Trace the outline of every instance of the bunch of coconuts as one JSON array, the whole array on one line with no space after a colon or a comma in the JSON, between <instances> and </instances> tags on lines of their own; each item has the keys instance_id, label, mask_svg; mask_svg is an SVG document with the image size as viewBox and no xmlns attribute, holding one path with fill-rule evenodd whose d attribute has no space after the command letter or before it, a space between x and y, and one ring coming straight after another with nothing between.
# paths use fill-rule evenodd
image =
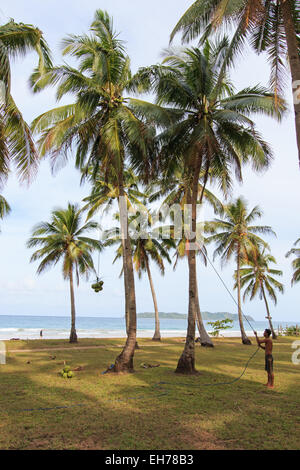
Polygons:
<instances>
[{"instance_id":1,"label":"bunch of coconuts","mask_svg":"<svg viewBox=\"0 0 300 470\"><path fill-rule=\"evenodd\" d=\"M103 290L103 286L104 282L100 280L98 281L94 284L91 286L93 290L97 293Z\"/></svg>"},{"instance_id":2,"label":"bunch of coconuts","mask_svg":"<svg viewBox=\"0 0 300 470\"><path fill-rule=\"evenodd\" d=\"M72 372L70 367L69 366L65 366L61 372L60 371L60 375L64 378L72 378L73 376L73 372Z\"/></svg>"}]
</instances>

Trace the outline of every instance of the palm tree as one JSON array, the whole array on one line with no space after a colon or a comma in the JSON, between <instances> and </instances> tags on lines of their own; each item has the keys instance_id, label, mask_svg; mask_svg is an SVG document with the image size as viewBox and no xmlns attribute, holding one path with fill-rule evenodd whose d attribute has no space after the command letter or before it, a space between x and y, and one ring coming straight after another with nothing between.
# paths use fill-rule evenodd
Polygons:
<instances>
[{"instance_id":1,"label":"palm tree","mask_svg":"<svg viewBox=\"0 0 300 470\"><path fill-rule=\"evenodd\" d=\"M39 63L37 68L31 78L32 85L39 78L52 66L49 48L39 29L33 26L14 22L12 19L9 23L0 26L0 141L0 183L5 181L13 164L21 181L28 180L36 172L39 160L31 134L29 126L26 123L11 94L11 77L10 60L31 51L36 51L39 57Z\"/></svg>"},{"instance_id":2,"label":"palm tree","mask_svg":"<svg viewBox=\"0 0 300 470\"><path fill-rule=\"evenodd\" d=\"M196 323L198 328L199 336L199 340L202 347L215 347L210 337L205 328L200 307L198 287L198 282L196 285L196 297L195 301L196 307ZM176 254L175 252L176 259L174 265L174 271L176 268L177 264L179 260L188 257L189 249L189 242L184 236L177 242L176 249ZM199 248L197 253L205 266L207 266L207 251L205 245L203 244L199 244ZM203 224L197 224L197 230L203 231Z\"/></svg>"},{"instance_id":3,"label":"palm tree","mask_svg":"<svg viewBox=\"0 0 300 470\"><path fill-rule=\"evenodd\" d=\"M286 257L291 257L289 256L294 255L296 256L294 260L292 262L292 266L294 271L291 283L293 285L298 282L300 282L300 248L292 248L286 255ZM294 245L295 247L300 244L300 237L295 243Z\"/></svg>"},{"instance_id":4,"label":"palm tree","mask_svg":"<svg viewBox=\"0 0 300 470\"><path fill-rule=\"evenodd\" d=\"M0 219L2 219L7 215L10 213L11 209L8 203L5 198L1 195L0 196Z\"/></svg>"},{"instance_id":5,"label":"palm tree","mask_svg":"<svg viewBox=\"0 0 300 470\"><path fill-rule=\"evenodd\" d=\"M228 189L232 182L232 171L240 181L242 177L241 169L243 164L251 162L254 170L259 171L269 166L271 159L271 150L255 129L255 123L248 117L253 113L260 113L280 118L283 107L282 101L279 107L274 107L274 95L261 87L248 88L236 93L224 70L224 60L230 43L226 37L214 44L206 42L202 50L196 48L186 49L179 54L168 55L164 61L164 65L141 69L139 73L141 81L156 91L158 104L162 106L172 106L177 115L181 116L180 120L171 125L160 135L161 149L159 161L161 167L168 166L171 159L173 164L184 156L185 166L189 168L192 175L192 181L187 196L187 202L192 208L190 231L191 247L195 246L196 223L197 203L202 203L204 191L211 171L215 174L223 175L221 189ZM176 372L195 373L195 320L197 308L196 297L196 265L195 250L190 249L188 258L189 268L189 302L188 325L185 347L177 366ZM203 175L203 193L198 197L199 175Z\"/></svg>"},{"instance_id":6,"label":"palm tree","mask_svg":"<svg viewBox=\"0 0 300 470\"><path fill-rule=\"evenodd\" d=\"M171 243L168 244L164 241L159 240L155 235L148 231L143 231L143 235L138 237L133 242L134 247L133 252L133 261L135 269L138 274L139 278L141 278L143 272L146 272L148 277L153 301L155 316L155 331L152 340L157 341L161 340L159 315L157 299L150 267L150 260L157 265L160 271L161 275L165 275L165 269L164 260L171 262L168 252L168 245L170 248Z\"/></svg>"},{"instance_id":7,"label":"palm tree","mask_svg":"<svg viewBox=\"0 0 300 470\"><path fill-rule=\"evenodd\" d=\"M231 47L228 52L227 61L232 63L237 52L241 51L245 41L247 38L257 53L266 52L271 66L271 75L270 82L277 96L281 93L285 80L286 69L285 64L287 55L291 73L294 98L295 119L299 157L300 163L300 42L299 38L300 24L299 0L196 0L193 4L183 15L175 27L171 35L171 41L177 32L182 31L182 37L185 42L195 38L201 34L205 37L224 25L234 26L234 34Z\"/></svg>"},{"instance_id":8,"label":"palm tree","mask_svg":"<svg viewBox=\"0 0 300 470\"><path fill-rule=\"evenodd\" d=\"M98 223L91 221L81 226L82 213L78 205L69 203L67 209L57 209L52 212L50 222L42 222L35 226L32 232L32 236L27 243L28 248L40 247L31 257L31 262L41 260L36 273L40 274L62 260L63 267L62 271L64 279L68 279L70 284L71 314L71 320L70 343L77 342L77 337L75 323L75 319L74 274L79 285L79 276L85 276L88 280L90 273L95 273L92 255L93 251L101 249L99 241L85 236L87 232L98 228Z\"/></svg>"},{"instance_id":9,"label":"palm tree","mask_svg":"<svg viewBox=\"0 0 300 470\"><path fill-rule=\"evenodd\" d=\"M87 217L88 221L97 211L102 211L102 214L109 212L113 206L113 202L119 200L119 187L112 183L104 179L100 172L95 176L92 168L83 169L83 179L88 179L92 186L91 194L83 200L86 204L82 209L88 211ZM144 205L141 202L141 198L145 198L145 194L140 191L138 186L139 180L132 169L133 168L124 168L124 196L128 211L130 213L134 212L137 207L144 209ZM126 330L127 334L129 334L129 304L127 280L126 276L124 276L125 298L125 308ZM136 342L135 348L138 349L138 343Z\"/></svg>"},{"instance_id":10,"label":"palm tree","mask_svg":"<svg viewBox=\"0 0 300 470\"><path fill-rule=\"evenodd\" d=\"M151 225L153 222L150 212L144 210L142 214L138 212L137 214L133 215L129 218L129 232L131 239L132 247L133 265L140 279L145 271L148 277L153 301L155 316L155 330L152 340L157 341L161 340L159 315L157 299L150 267L151 260L157 265L162 275L166 274L164 260L171 263L168 251L171 247L175 247L172 239L161 240L159 235L161 227L157 226L152 229ZM104 246L110 246L120 242L120 231L118 227L106 231L104 235ZM122 257L122 244L119 244L114 262L118 259ZM119 219L119 214L116 218Z\"/></svg>"},{"instance_id":11,"label":"palm tree","mask_svg":"<svg viewBox=\"0 0 300 470\"><path fill-rule=\"evenodd\" d=\"M92 168L95 176L100 172L105 180L118 189L123 249L123 260L126 295L130 320L129 331L126 343L121 353L116 359L112 372L133 371L133 360L136 341L136 305L134 276L131 247L128 231L126 204L126 197L124 187L124 171L126 160L144 161L143 168L147 168L149 164L149 150L154 134L153 125L146 123L138 115L139 100L134 100L126 96L126 92L132 82L129 59L125 52L123 43L119 39L113 28L113 21L105 11L97 10L91 28L91 35L76 36L72 35L63 40L63 54L72 56L80 62L77 69L67 65L54 68L36 84L38 88L58 84L57 99L68 93L75 95L75 103L51 110L38 117L32 124L33 131L40 134L39 145L41 155L50 154L52 158L54 168L63 163L72 149L76 149L76 167L81 168Z\"/></svg>"},{"instance_id":12,"label":"palm tree","mask_svg":"<svg viewBox=\"0 0 300 470\"><path fill-rule=\"evenodd\" d=\"M178 162L179 164L177 168L173 168L162 180L155 182L151 185L152 191L149 200L154 201L161 197L165 197L162 204L162 207L166 206L172 208L174 204L179 204L183 212L187 202L187 198L192 182L192 177L188 168L184 168L184 158L182 158L182 162ZM196 321L199 333L199 339L202 347L214 347L213 343L205 328L201 312L198 293L198 287L197 285L196 316ZM222 204L211 191L206 188L199 182L198 187L198 198L203 194L203 202L210 205L214 209L215 213L221 213L223 208ZM175 270L179 259L187 258L189 244L183 231L178 239L176 236L176 259L174 265ZM207 263L206 256L206 250L204 245L200 244L197 253L206 266ZM216 174L214 178L210 171L209 179L211 183L216 181L218 179L220 184L223 175ZM184 217L182 211L182 223L184 223ZM200 174L200 180L203 179L203 174ZM173 229L172 237L176 235ZM173 216L172 212L170 215Z\"/></svg>"},{"instance_id":13,"label":"palm tree","mask_svg":"<svg viewBox=\"0 0 300 470\"><path fill-rule=\"evenodd\" d=\"M257 235L257 233L276 235L269 226L264 226L252 225L256 218L262 218L262 212L257 205L248 213L248 204L242 197L224 206L224 218L205 223L205 229L207 233L213 234L206 239L206 243L213 242L217 244L213 257L220 256L223 265L229 261L232 257L235 257L236 267L236 284L238 293L237 300L239 321L242 339L243 344L251 345L251 342L245 332L243 323L241 303L241 265L248 262L249 252L261 247L268 248L268 244Z\"/></svg>"},{"instance_id":14,"label":"palm tree","mask_svg":"<svg viewBox=\"0 0 300 470\"><path fill-rule=\"evenodd\" d=\"M283 284L273 277L276 276L282 276L282 271L270 268L270 264L276 264L276 259L270 254L264 251L258 251L250 252L245 267L243 266L240 270L240 278L241 288L245 288L243 299L245 301L246 297L249 296L251 301L258 295L261 300L263 299L265 303L269 324L273 339L277 339L273 326L271 318L270 311L267 299L267 293L276 306L277 303L276 290L283 294L284 290ZM235 274L235 280L237 277L237 271ZM234 287L237 288L237 283Z\"/></svg>"}]
</instances>

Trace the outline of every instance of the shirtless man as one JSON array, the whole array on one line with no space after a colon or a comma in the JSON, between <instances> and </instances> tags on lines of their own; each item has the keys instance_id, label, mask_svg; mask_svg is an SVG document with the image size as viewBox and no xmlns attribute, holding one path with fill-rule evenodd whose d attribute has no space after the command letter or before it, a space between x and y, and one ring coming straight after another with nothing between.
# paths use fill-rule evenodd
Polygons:
<instances>
[{"instance_id":1,"label":"shirtless man","mask_svg":"<svg viewBox=\"0 0 300 470\"><path fill-rule=\"evenodd\" d=\"M264 340L259 340L257 334L257 332L254 332L258 346L265 350L265 369L268 375L268 381L266 385L269 388L274 388L274 383L273 362L272 350L273 348L273 342L270 336L271 336L271 330L267 328L264 332ZM265 346L261 345L265 344Z\"/></svg>"}]
</instances>

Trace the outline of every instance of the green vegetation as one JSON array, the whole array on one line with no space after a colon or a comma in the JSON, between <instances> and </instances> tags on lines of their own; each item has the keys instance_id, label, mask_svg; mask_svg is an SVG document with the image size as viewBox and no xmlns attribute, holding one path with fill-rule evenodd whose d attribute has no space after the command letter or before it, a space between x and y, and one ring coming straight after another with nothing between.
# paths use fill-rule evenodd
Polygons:
<instances>
[{"instance_id":1,"label":"green vegetation","mask_svg":"<svg viewBox=\"0 0 300 470\"><path fill-rule=\"evenodd\" d=\"M174 319L185 320L187 319L187 315L186 314L174 313L159 312L159 317L162 319ZM153 318L155 317L155 313L153 312L145 312L141 313L138 313L137 316L139 318Z\"/></svg>"},{"instance_id":2,"label":"green vegetation","mask_svg":"<svg viewBox=\"0 0 300 470\"><path fill-rule=\"evenodd\" d=\"M283 334L285 336L300 336L300 327L297 325L293 326L287 327L280 333Z\"/></svg>"},{"instance_id":3,"label":"green vegetation","mask_svg":"<svg viewBox=\"0 0 300 470\"><path fill-rule=\"evenodd\" d=\"M227 318L227 319L222 320L218 320L214 322L209 322L208 324L212 326L213 330L210 334L215 337L219 337L221 331L228 329L230 329L232 326L233 321Z\"/></svg>"},{"instance_id":4,"label":"green vegetation","mask_svg":"<svg viewBox=\"0 0 300 470\"><path fill-rule=\"evenodd\" d=\"M258 353L250 363L245 375L236 384L201 388L201 384L233 380L241 374L244 365L257 346L246 348L236 339L215 339L215 349L196 347L196 359L199 364L199 376L183 377L174 374L183 339L170 339L157 343L144 339L139 339L140 349L136 351L136 374L101 374L112 362L123 346L123 340L80 340L80 346L75 347L67 342L55 340L7 342L8 352L19 347L20 353L9 352L7 365L1 366L0 399L0 448L13 449L213 449L298 449L300 445L298 429L299 389L298 366L291 364L292 338L281 337L277 340L274 352L275 364L275 390L268 390L264 387L265 377L263 353ZM63 380L57 372L63 368L64 360L73 370L79 366L84 369L76 373L71 380ZM144 363L160 364L159 367L146 369L140 366ZM153 387L160 381L169 382L171 386ZM35 348L45 351L28 353L21 350ZM53 408L49 410L19 411L30 408ZM88 346L99 346L99 349L76 349ZM52 409L59 406L73 406L67 409Z\"/></svg>"}]
</instances>

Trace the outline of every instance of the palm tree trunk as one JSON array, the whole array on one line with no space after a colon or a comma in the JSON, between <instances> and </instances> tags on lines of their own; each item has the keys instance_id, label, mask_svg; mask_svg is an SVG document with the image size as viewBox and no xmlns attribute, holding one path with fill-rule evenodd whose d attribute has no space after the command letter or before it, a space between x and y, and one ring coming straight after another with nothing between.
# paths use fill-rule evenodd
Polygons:
<instances>
[{"instance_id":1,"label":"palm tree trunk","mask_svg":"<svg viewBox=\"0 0 300 470\"><path fill-rule=\"evenodd\" d=\"M196 265L196 255L195 248L197 224L197 208L199 175L201 166L201 159L198 158L195 166L193 179L192 192L191 197L189 192L187 196L187 203L192 203L192 225L191 229L193 233L193 237L189 244L195 245L189 248L188 256L189 276L189 297L188 320L187 335L184 350L178 362L175 372L177 373L192 374L196 373L195 364L195 325L197 309L197 288Z\"/></svg>"},{"instance_id":2,"label":"palm tree trunk","mask_svg":"<svg viewBox=\"0 0 300 470\"><path fill-rule=\"evenodd\" d=\"M295 116L296 132L298 149L299 161L300 165L300 66L299 43L296 33L292 10L291 1L289 0L281 0L281 6L286 38L290 68L291 68L292 84L294 92L294 104Z\"/></svg>"},{"instance_id":3,"label":"palm tree trunk","mask_svg":"<svg viewBox=\"0 0 300 470\"><path fill-rule=\"evenodd\" d=\"M184 350L178 362L177 367L175 371L177 373L192 374L196 372L195 367L195 325L196 313L195 286L196 282L195 269L195 254L194 250L190 250L188 255L189 275L189 299L188 322L187 333L185 345Z\"/></svg>"},{"instance_id":4,"label":"palm tree trunk","mask_svg":"<svg viewBox=\"0 0 300 470\"><path fill-rule=\"evenodd\" d=\"M159 341L161 340L160 327L159 315L157 301L156 295L152 278L149 265L147 258L146 257L145 263L146 261L146 267L149 281L153 300L155 315L155 330L154 335L152 339L154 341Z\"/></svg>"},{"instance_id":5,"label":"palm tree trunk","mask_svg":"<svg viewBox=\"0 0 300 470\"><path fill-rule=\"evenodd\" d=\"M272 337L273 339L277 339L277 336L273 327L273 326L272 322L269 308L267 300L265 293L264 287L262 285L262 291L264 299L267 312L267 318L269 322L270 329L272 333Z\"/></svg>"},{"instance_id":6,"label":"palm tree trunk","mask_svg":"<svg viewBox=\"0 0 300 470\"><path fill-rule=\"evenodd\" d=\"M127 279L124 275L124 282L125 300L125 315L126 333L128 337L129 331L129 310L128 305L129 307L128 294L128 289L126 286L126 279ZM137 341L136 342L135 349L140 349L140 348Z\"/></svg>"},{"instance_id":7,"label":"palm tree trunk","mask_svg":"<svg viewBox=\"0 0 300 470\"><path fill-rule=\"evenodd\" d=\"M240 270L240 249L238 245L237 260L237 281L238 301L238 315L242 339L242 343L246 345L251 345L251 341L250 340L247 336L244 329L242 314L241 303L241 291Z\"/></svg>"},{"instance_id":8,"label":"palm tree trunk","mask_svg":"<svg viewBox=\"0 0 300 470\"><path fill-rule=\"evenodd\" d=\"M71 328L69 342L72 343L76 343L77 341L77 336L75 324L75 316L76 318L75 305L74 289L73 280L73 271L71 268L69 272L70 285L70 289L71 309Z\"/></svg>"},{"instance_id":9,"label":"palm tree trunk","mask_svg":"<svg viewBox=\"0 0 300 470\"><path fill-rule=\"evenodd\" d=\"M124 279L126 276L126 281L124 281L125 291L125 298L126 310L128 310L128 315L129 319L127 339L124 347L120 355L116 358L114 366L111 370L114 372L134 372L133 361L134 353L136 345L136 331L137 327L136 312L136 307L135 288L133 267L132 258L132 252L128 229L128 219L123 180L123 174L120 174L119 179L119 202L120 218L121 232L123 251L123 263Z\"/></svg>"},{"instance_id":10,"label":"palm tree trunk","mask_svg":"<svg viewBox=\"0 0 300 470\"><path fill-rule=\"evenodd\" d=\"M199 334L200 339L200 343L202 347L214 347L214 345L206 330L204 325L200 308L198 290L198 285L196 285L196 310L197 308L196 314L196 318Z\"/></svg>"},{"instance_id":11,"label":"palm tree trunk","mask_svg":"<svg viewBox=\"0 0 300 470\"><path fill-rule=\"evenodd\" d=\"M125 300L125 315L126 333L128 337L129 331L129 310L128 305L129 307L128 297L127 292L128 294L128 289L126 285L127 281L127 277L125 275L124 278L124 282Z\"/></svg>"}]
</instances>

